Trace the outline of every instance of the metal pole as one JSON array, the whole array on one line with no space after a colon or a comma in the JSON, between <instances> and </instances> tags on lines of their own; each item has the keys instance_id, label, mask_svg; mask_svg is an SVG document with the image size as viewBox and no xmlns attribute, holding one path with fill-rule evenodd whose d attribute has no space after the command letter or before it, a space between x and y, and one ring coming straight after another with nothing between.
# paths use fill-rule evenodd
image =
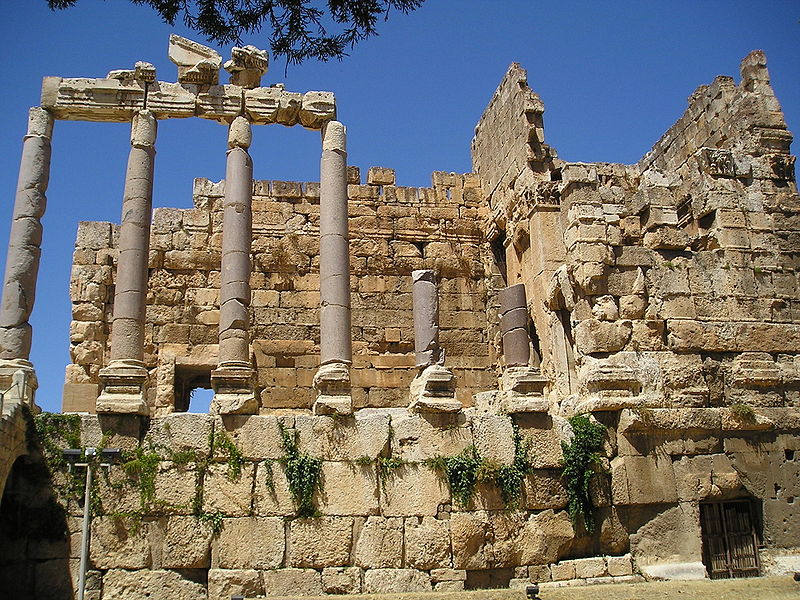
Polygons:
<instances>
[{"instance_id":1,"label":"metal pole","mask_svg":"<svg viewBox=\"0 0 800 600\"><path fill-rule=\"evenodd\" d=\"M84 600L85 582L86 572L88 559L89 537L90 501L90 496L92 481L92 466L91 462L87 461L86 469L87 467L84 501L84 514L82 528L82 540L78 589L78 600Z\"/></svg>"}]
</instances>

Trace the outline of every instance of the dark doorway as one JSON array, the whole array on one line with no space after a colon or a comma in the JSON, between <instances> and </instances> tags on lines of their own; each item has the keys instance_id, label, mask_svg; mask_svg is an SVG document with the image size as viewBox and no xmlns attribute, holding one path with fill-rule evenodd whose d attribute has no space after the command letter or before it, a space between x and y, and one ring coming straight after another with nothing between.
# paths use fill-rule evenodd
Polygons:
<instances>
[{"instance_id":1,"label":"dark doorway","mask_svg":"<svg viewBox=\"0 0 800 600\"><path fill-rule=\"evenodd\" d=\"M702 503L700 509L703 555L703 562L711 579L752 577L761 575L757 550L758 540L755 526L756 522L752 501L745 499L738 500Z\"/></svg>"}]
</instances>

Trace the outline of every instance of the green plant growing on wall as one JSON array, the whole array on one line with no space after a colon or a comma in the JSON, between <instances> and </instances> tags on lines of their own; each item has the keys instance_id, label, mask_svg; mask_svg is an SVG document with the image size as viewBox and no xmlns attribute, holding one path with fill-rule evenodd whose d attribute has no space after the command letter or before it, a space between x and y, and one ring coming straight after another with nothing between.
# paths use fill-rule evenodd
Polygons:
<instances>
[{"instance_id":1,"label":"green plant growing on wall","mask_svg":"<svg viewBox=\"0 0 800 600\"><path fill-rule=\"evenodd\" d=\"M515 449L514 459L511 465L498 465L487 475L500 490L503 503L506 508L516 508L521 497L523 480L526 476L532 473L533 469L530 457L531 439L525 439L524 441L517 425L513 423L513 437Z\"/></svg>"},{"instance_id":2,"label":"green plant growing on wall","mask_svg":"<svg viewBox=\"0 0 800 600\"><path fill-rule=\"evenodd\" d=\"M397 470L407 464L409 463L400 457L379 457L377 460L377 472L381 487L384 492L386 491L386 482L394 475Z\"/></svg>"},{"instance_id":3,"label":"green plant growing on wall","mask_svg":"<svg viewBox=\"0 0 800 600\"><path fill-rule=\"evenodd\" d=\"M755 421L756 417L756 414L753 408L747 404L739 402L730 404L729 409L733 417L741 421Z\"/></svg>"},{"instance_id":4,"label":"green plant growing on wall","mask_svg":"<svg viewBox=\"0 0 800 600\"><path fill-rule=\"evenodd\" d=\"M315 491L322 490L321 470L322 466L322 460L311 456L299 450L296 438L296 432L292 433L280 424L281 443L285 454L279 460L285 471L290 493L297 508L297 514L301 517L317 516L318 512L313 503L313 496Z\"/></svg>"},{"instance_id":5,"label":"green plant growing on wall","mask_svg":"<svg viewBox=\"0 0 800 600\"><path fill-rule=\"evenodd\" d=\"M228 466L227 476L230 481L235 481L239 479L244 461L243 454L223 430L212 435L211 451L213 455L214 449L219 449L221 453L226 457Z\"/></svg>"},{"instance_id":6,"label":"green plant growing on wall","mask_svg":"<svg viewBox=\"0 0 800 600\"><path fill-rule=\"evenodd\" d=\"M465 508L469 506L472 501L477 483L479 479L479 474L484 462L478 453L476 447L471 445L457 455L448 457L437 457L424 460L423 464L445 475L453 497L460 506Z\"/></svg>"},{"instance_id":7,"label":"green plant growing on wall","mask_svg":"<svg viewBox=\"0 0 800 600\"><path fill-rule=\"evenodd\" d=\"M139 445L134 451L123 452L122 469L131 480L139 484L140 506L143 512L147 510L155 499L155 478L161 458L152 446L147 449Z\"/></svg>"},{"instance_id":8,"label":"green plant growing on wall","mask_svg":"<svg viewBox=\"0 0 800 600\"><path fill-rule=\"evenodd\" d=\"M593 533L595 529L594 507L589 490L590 481L600 463L604 432L605 428L599 424L592 423L586 415L578 415L568 419L574 433L574 438L570 443L562 442L563 460L562 477L565 483L568 499L567 511L574 525L577 526L578 522L582 521L588 533Z\"/></svg>"}]
</instances>

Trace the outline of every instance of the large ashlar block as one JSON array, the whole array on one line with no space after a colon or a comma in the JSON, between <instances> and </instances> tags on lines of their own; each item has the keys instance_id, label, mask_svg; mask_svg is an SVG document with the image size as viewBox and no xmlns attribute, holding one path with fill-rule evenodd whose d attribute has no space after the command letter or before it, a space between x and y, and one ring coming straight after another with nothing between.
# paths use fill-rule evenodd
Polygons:
<instances>
[{"instance_id":1,"label":"large ashlar block","mask_svg":"<svg viewBox=\"0 0 800 600\"><path fill-rule=\"evenodd\" d=\"M475 415L471 419L475 447L480 455L485 458L503 464L510 464L514 462L515 448L513 434L513 424L510 418L504 415Z\"/></svg>"},{"instance_id":2,"label":"large ashlar block","mask_svg":"<svg viewBox=\"0 0 800 600\"><path fill-rule=\"evenodd\" d=\"M442 568L449 566L452 558L449 520L441 520L434 517L428 516L424 517L410 517L405 519L405 558L407 566L422 570Z\"/></svg>"},{"instance_id":3,"label":"large ashlar block","mask_svg":"<svg viewBox=\"0 0 800 600\"><path fill-rule=\"evenodd\" d=\"M158 119L177 118L187 118L195 115L197 99L193 89L186 88L179 83L157 82L148 87L148 108Z\"/></svg>"},{"instance_id":4,"label":"large ashlar block","mask_svg":"<svg viewBox=\"0 0 800 600\"><path fill-rule=\"evenodd\" d=\"M677 352L795 352L800 345L800 325L787 323L765 323L728 321L706 322L671 319L667 321L668 344L670 349Z\"/></svg>"},{"instance_id":5,"label":"large ashlar block","mask_svg":"<svg viewBox=\"0 0 800 600\"><path fill-rule=\"evenodd\" d=\"M353 594L360 593L362 589L363 570L357 567L328 567L322 570L322 581L323 591L327 594Z\"/></svg>"},{"instance_id":6,"label":"large ashlar block","mask_svg":"<svg viewBox=\"0 0 800 600\"><path fill-rule=\"evenodd\" d=\"M432 588L429 575L414 569L372 569L364 572L364 591L369 594L388 594L422 592L430 592Z\"/></svg>"},{"instance_id":7,"label":"large ashlar block","mask_svg":"<svg viewBox=\"0 0 800 600\"><path fill-rule=\"evenodd\" d=\"M403 558L403 519L399 517L383 518L385 517L369 516L361 529L355 544L354 557L356 565L367 569L384 568L400 568Z\"/></svg>"},{"instance_id":8,"label":"large ashlar block","mask_svg":"<svg viewBox=\"0 0 800 600\"><path fill-rule=\"evenodd\" d=\"M99 79L46 77L43 82L42 93L42 107L50 110L57 119L66 120L130 122L134 114L143 104L145 91L143 83L139 81L121 81L117 79Z\"/></svg>"},{"instance_id":9,"label":"large ashlar block","mask_svg":"<svg viewBox=\"0 0 800 600\"><path fill-rule=\"evenodd\" d=\"M236 85L217 85L204 88L196 94L196 106L197 116L224 122L232 120L241 114L243 103L243 89Z\"/></svg>"},{"instance_id":10,"label":"large ashlar block","mask_svg":"<svg viewBox=\"0 0 800 600\"><path fill-rule=\"evenodd\" d=\"M210 550L212 531L209 525L200 521L194 516L175 516L167 518L165 526L161 554L162 567L172 569L208 568L210 564Z\"/></svg>"},{"instance_id":11,"label":"large ashlar block","mask_svg":"<svg viewBox=\"0 0 800 600\"><path fill-rule=\"evenodd\" d=\"M449 456L459 454L467 447L474 444L471 423L462 415L444 415L411 413L401 411L392 415L393 436L391 442L392 455L408 461L417 462L439 456Z\"/></svg>"},{"instance_id":12,"label":"large ashlar block","mask_svg":"<svg viewBox=\"0 0 800 600\"><path fill-rule=\"evenodd\" d=\"M206 597L206 586L184 577L177 571L161 570L141 570L131 571L115 568L105 573L103 577L103 596L117 600L138 600L142 598L164 598L185 599Z\"/></svg>"},{"instance_id":13,"label":"large ashlar block","mask_svg":"<svg viewBox=\"0 0 800 600\"><path fill-rule=\"evenodd\" d=\"M216 417L214 429L218 432L224 432L238 448L246 459L257 461L267 459L276 459L283 456L284 452L281 441L280 428L280 417L272 415L226 415L222 417Z\"/></svg>"},{"instance_id":14,"label":"large ashlar block","mask_svg":"<svg viewBox=\"0 0 800 600\"><path fill-rule=\"evenodd\" d=\"M673 462L677 490L679 501L699 501L709 499L718 498L742 488L742 481L728 456L724 454L716 454L707 456L685 457Z\"/></svg>"},{"instance_id":15,"label":"large ashlar block","mask_svg":"<svg viewBox=\"0 0 800 600\"><path fill-rule=\"evenodd\" d=\"M381 514L388 516L434 516L438 514L440 505L450 502L450 491L444 479L427 467L412 464L393 469L382 485L381 496Z\"/></svg>"},{"instance_id":16,"label":"large ashlar block","mask_svg":"<svg viewBox=\"0 0 800 600\"><path fill-rule=\"evenodd\" d=\"M611 462L612 494L614 505L628 505L666 503L673 503L678 501L678 496L672 462L668 457L662 458L651 456L629 456L613 458Z\"/></svg>"},{"instance_id":17,"label":"large ashlar block","mask_svg":"<svg viewBox=\"0 0 800 600\"><path fill-rule=\"evenodd\" d=\"M209 442L213 425L213 417L209 415L186 413L173 413L164 417L152 419L148 433L147 438L156 447L169 448L171 452L194 451L201 456L209 456Z\"/></svg>"},{"instance_id":18,"label":"large ashlar block","mask_svg":"<svg viewBox=\"0 0 800 600\"><path fill-rule=\"evenodd\" d=\"M281 465L273 461L257 462L253 498L253 507L255 516L282 516L286 517L294 515L296 511L291 495L284 469Z\"/></svg>"},{"instance_id":19,"label":"large ashlar block","mask_svg":"<svg viewBox=\"0 0 800 600\"><path fill-rule=\"evenodd\" d=\"M326 517L296 519L291 522L289 530L289 538L288 565L295 567L308 567L317 569L334 566L345 566L349 564L351 548L353 537L353 519L349 517Z\"/></svg>"},{"instance_id":20,"label":"large ashlar block","mask_svg":"<svg viewBox=\"0 0 800 600\"><path fill-rule=\"evenodd\" d=\"M144 522L136 533L132 532L123 519L116 519L110 516L95 517L91 524L91 538L94 542L90 547L90 561L95 568L108 569L142 569L151 566L151 554L148 539L149 525Z\"/></svg>"},{"instance_id":21,"label":"large ashlar block","mask_svg":"<svg viewBox=\"0 0 800 600\"><path fill-rule=\"evenodd\" d=\"M196 466L191 463L184 465L178 464L168 461L161 461L157 466L154 483L155 487L155 501L150 509L151 512L169 514L188 514L192 512L191 501L196 492Z\"/></svg>"},{"instance_id":22,"label":"large ashlar block","mask_svg":"<svg viewBox=\"0 0 800 600\"><path fill-rule=\"evenodd\" d=\"M318 596L322 594L322 576L320 572L314 569L284 568L283 569L263 571L262 576L265 592L269 596L285 596L289 597L306 596Z\"/></svg>"},{"instance_id":23,"label":"large ashlar block","mask_svg":"<svg viewBox=\"0 0 800 600\"><path fill-rule=\"evenodd\" d=\"M211 464L204 479L203 508L205 512L214 512L219 511L232 516L249 516L251 512L253 481L255 469L254 465L245 463L238 478L231 481L228 475L228 464Z\"/></svg>"},{"instance_id":24,"label":"large ashlar block","mask_svg":"<svg viewBox=\"0 0 800 600\"><path fill-rule=\"evenodd\" d=\"M213 543L213 563L220 568L274 569L280 567L284 559L285 541L284 523L281 517L244 517L244 518L223 519L223 527L217 538Z\"/></svg>"},{"instance_id":25,"label":"large ashlar block","mask_svg":"<svg viewBox=\"0 0 800 600\"><path fill-rule=\"evenodd\" d=\"M316 501L320 511L327 515L344 515L359 516L377 514L379 509L378 502L378 482L375 467L371 465L364 466L351 463L324 461L322 470L323 491L316 493Z\"/></svg>"},{"instance_id":26,"label":"large ashlar block","mask_svg":"<svg viewBox=\"0 0 800 600\"><path fill-rule=\"evenodd\" d=\"M326 122L336 118L336 106L333 92L317 91L309 91L303 95L299 117L300 123L305 127L311 129L321 129Z\"/></svg>"},{"instance_id":27,"label":"large ashlar block","mask_svg":"<svg viewBox=\"0 0 800 600\"><path fill-rule=\"evenodd\" d=\"M208 574L208 600L230 600L232 595L241 595L245 597L263 596L264 592L262 577L260 571L252 569L209 569Z\"/></svg>"},{"instance_id":28,"label":"large ashlar block","mask_svg":"<svg viewBox=\"0 0 800 600\"><path fill-rule=\"evenodd\" d=\"M298 442L301 447L312 455L328 460L337 461L352 461L364 456L375 459L385 451L390 439L389 415L363 409L352 416L339 417L323 416L308 417L299 415L295 417L295 426L298 433Z\"/></svg>"},{"instance_id":29,"label":"large ashlar block","mask_svg":"<svg viewBox=\"0 0 800 600\"><path fill-rule=\"evenodd\" d=\"M665 507L656 513L630 536L631 553L638 566L663 564L695 562L699 563L702 559L701 546L700 523L697 504L691 503L681 503L674 506Z\"/></svg>"}]
</instances>

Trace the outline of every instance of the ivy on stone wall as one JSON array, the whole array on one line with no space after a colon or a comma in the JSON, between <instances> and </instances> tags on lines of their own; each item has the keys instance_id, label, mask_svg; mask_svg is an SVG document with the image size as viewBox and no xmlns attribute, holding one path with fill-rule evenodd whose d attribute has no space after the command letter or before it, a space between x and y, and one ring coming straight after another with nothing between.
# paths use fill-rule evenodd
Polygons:
<instances>
[{"instance_id":1,"label":"ivy on stone wall","mask_svg":"<svg viewBox=\"0 0 800 600\"><path fill-rule=\"evenodd\" d=\"M319 512L314 505L313 498L315 491L323 489L321 477L322 459L312 457L305 452L301 452L298 447L296 437L296 432L291 432L280 424L281 443L285 454L279 460L285 471L291 496L297 508L297 514L301 517L318 516Z\"/></svg>"},{"instance_id":2,"label":"ivy on stone wall","mask_svg":"<svg viewBox=\"0 0 800 600\"><path fill-rule=\"evenodd\" d=\"M601 458L600 451L602 449L605 426L591 422L588 416L582 415L570 417L569 421L574 433L574 437L570 443L562 442L563 460L562 477L566 487L568 502L567 509L574 526L582 521L587 532L591 534L595 529L594 506L590 496L589 485L591 480L600 464Z\"/></svg>"}]
</instances>

